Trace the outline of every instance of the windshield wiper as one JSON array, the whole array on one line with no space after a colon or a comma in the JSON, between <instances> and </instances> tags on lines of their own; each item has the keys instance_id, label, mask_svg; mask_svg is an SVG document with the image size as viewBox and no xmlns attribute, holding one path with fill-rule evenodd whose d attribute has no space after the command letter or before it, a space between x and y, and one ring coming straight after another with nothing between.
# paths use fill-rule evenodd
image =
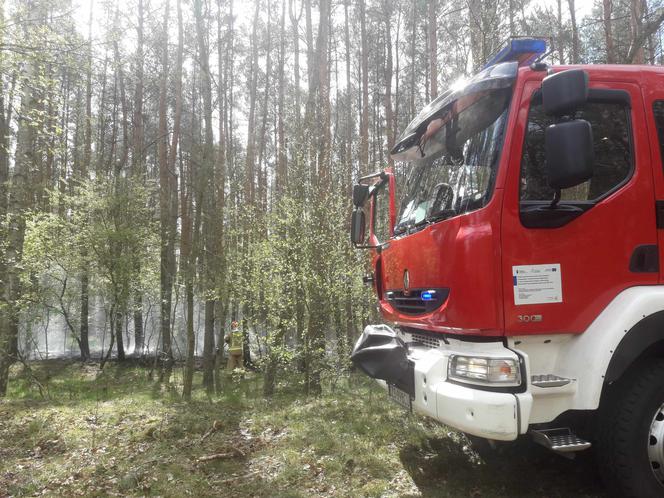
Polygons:
<instances>
[{"instance_id":1,"label":"windshield wiper","mask_svg":"<svg viewBox=\"0 0 664 498\"><path fill-rule=\"evenodd\" d=\"M394 235L396 236L400 235L404 233L408 230L408 226L404 226L406 227L395 227L394 230Z\"/></svg>"},{"instance_id":2,"label":"windshield wiper","mask_svg":"<svg viewBox=\"0 0 664 498\"><path fill-rule=\"evenodd\" d=\"M453 216L457 214L456 210L452 209L446 209L433 213L417 223L411 224L401 228L395 229L395 235L399 235L403 233L413 233L424 227L428 225L448 218Z\"/></svg>"},{"instance_id":3,"label":"windshield wiper","mask_svg":"<svg viewBox=\"0 0 664 498\"><path fill-rule=\"evenodd\" d=\"M427 225L431 222L430 221L428 217L416 223L409 226L409 230L419 228Z\"/></svg>"},{"instance_id":4,"label":"windshield wiper","mask_svg":"<svg viewBox=\"0 0 664 498\"><path fill-rule=\"evenodd\" d=\"M410 223L404 226L398 226L394 228L394 236L405 234L404 233L408 234L412 233L418 229L430 223L427 217L419 222L415 223Z\"/></svg>"},{"instance_id":5,"label":"windshield wiper","mask_svg":"<svg viewBox=\"0 0 664 498\"><path fill-rule=\"evenodd\" d=\"M457 214L457 211L454 209L444 209L446 210L441 210L431 214L426 219L427 223L432 223L446 219L453 216Z\"/></svg>"}]
</instances>

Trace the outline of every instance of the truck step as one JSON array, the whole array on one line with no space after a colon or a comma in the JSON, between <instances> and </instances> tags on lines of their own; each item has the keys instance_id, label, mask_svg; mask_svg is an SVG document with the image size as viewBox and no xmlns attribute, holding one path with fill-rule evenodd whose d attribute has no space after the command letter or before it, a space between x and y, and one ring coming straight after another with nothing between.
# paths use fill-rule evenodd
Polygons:
<instances>
[{"instance_id":1,"label":"truck step","mask_svg":"<svg viewBox=\"0 0 664 498\"><path fill-rule=\"evenodd\" d=\"M538 387L542 388L561 387L566 385L570 383L572 379L561 377L556 375L550 374L545 375L533 375L531 378L531 384Z\"/></svg>"},{"instance_id":2,"label":"truck step","mask_svg":"<svg viewBox=\"0 0 664 498\"><path fill-rule=\"evenodd\" d=\"M556 428L552 429L529 430L535 442L553 451L564 453L581 451L590 448L591 443L580 438L568 428Z\"/></svg>"}]
</instances>

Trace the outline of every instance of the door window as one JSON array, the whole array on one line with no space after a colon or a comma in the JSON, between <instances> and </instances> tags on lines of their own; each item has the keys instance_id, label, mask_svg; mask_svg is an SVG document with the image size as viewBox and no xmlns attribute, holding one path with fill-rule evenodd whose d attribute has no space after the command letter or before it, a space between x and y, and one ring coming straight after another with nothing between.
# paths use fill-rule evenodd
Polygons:
<instances>
[{"instance_id":1,"label":"door window","mask_svg":"<svg viewBox=\"0 0 664 498\"><path fill-rule=\"evenodd\" d=\"M592 178L580 185L562 190L561 201L597 201L623 184L631 176L632 166L632 147L630 135L629 107L622 102L590 102L576 113L576 118L587 120L592 126L595 158ZM548 185L545 166L544 134L546 127L554 123L554 119L543 112L540 95L535 93L530 110L521 166L520 200L525 201L552 201L555 192Z\"/></svg>"}]
</instances>

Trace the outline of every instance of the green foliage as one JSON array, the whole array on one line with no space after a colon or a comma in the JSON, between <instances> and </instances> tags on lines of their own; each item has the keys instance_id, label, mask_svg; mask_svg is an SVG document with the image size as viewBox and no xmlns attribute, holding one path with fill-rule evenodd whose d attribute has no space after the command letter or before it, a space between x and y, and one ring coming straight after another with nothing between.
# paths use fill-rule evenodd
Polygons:
<instances>
[{"instance_id":1,"label":"green foliage","mask_svg":"<svg viewBox=\"0 0 664 498\"><path fill-rule=\"evenodd\" d=\"M296 366L332 383L339 383L349 371L348 353L363 324L378 319L373 293L360 280L370 269L368 253L352 250L348 239L349 185L359 176L386 167L389 144L432 97L431 67L437 67L439 93L478 67L509 35L550 35L559 49L547 61L569 60L572 49L571 2L545 3L522 0L483 2L478 0L333 2L334 14L327 19L317 14L326 2L312 2L308 51L300 51L293 34L306 28L305 2L287 3L283 27L276 2L260 2L231 11L233 2L200 2L202 21L197 24L191 2L183 1L184 56L180 83L176 45L176 2L103 1L92 9L90 35L79 17L86 11L71 0L5 1L0 25L0 113L8 119L0 141L0 176L8 178L0 194L0 296L8 275L22 274L22 290L15 287L9 304L0 299L0 328L15 309L21 309L21 333L38 324L46 309L64 316L74 336L80 325L81 290L89 277L89 297L103 301L106 315L127 316L144 302L160 302L172 275L160 282L159 219L171 218L163 229L170 269L171 251L180 258L183 215L193 226L188 262L180 261L175 286L172 332L180 340L195 317L182 314L183 281L193 282L196 305L215 302L215 328L232 316L243 321L257 339L258 362L273 378ZM591 13L577 0L581 60L599 63L606 55L601 1ZM629 0L613 1L613 27L616 51L622 58L631 43ZM645 1L644 24L658 17L663 1ZM319 33L329 27L329 58L318 58ZM652 61L661 58L660 29L647 43ZM406 180L407 165L395 165L399 186ZM437 50L431 50L429 29L437 31ZM170 198L172 218L158 210ZM208 71L213 83L213 97L206 92ZM0 329L0 343L10 336Z\"/></svg>"},{"instance_id":2,"label":"green foliage","mask_svg":"<svg viewBox=\"0 0 664 498\"><path fill-rule=\"evenodd\" d=\"M158 280L158 264L159 248L158 225L149 206L150 190L137 181L128 177L87 183L73 199L76 222L81 229L80 235L85 241L90 261L98 272L99 285L124 313L128 310L130 292L135 288L155 287ZM141 274L136 274L136 267L141 267Z\"/></svg>"},{"instance_id":3,"label":"green foliage","mask_svg":"<svg viewBox=\"0 0 664 498\"><path fill-rule=\"evenodd\" d=\"M277 200L272 210L261 218L254 212L253 217L261 224L245 222L252 232L241 234L251 241L244 257L232 256L230 266L231 280L247 291L241 296L247 309L251 310L250 321L262 339L262 346L268 356L260 356L263 361L275 363L281 367L292 368L302 355L325 356L325 351L308 348L305 325L297 335L298 306L307 319L315 307L321 309L324 316L323 331L330 339L329 352L334 354L323 360L323 369L331 375L347 370L350 345L345 331L346 321L345 304L348 299L352 304L350 321L355 324L365 322L372 297L370 289L363 285L361 276L366 254L352 250L349 243L347 225L348 199L335 194L319 199L285 195ZM314 301L311 290L315 288L318 301Z\"/></svg>"},{"instance_id":4,"label":"green foliage","mask_svg":"<svg viewBox=\"0 0 664 498\"><path fill-rule=\"evenodd\" d=\"M298 387L298 377L290 374L279 391L270 401L260 398L260 380L249 373L246 379L226 387L217 400L209 401L202 390L195 390L192 403L185 403L148 380L145 369L111 365L101 374L95 366L52 361L33 365L33 369L52 394L52 400L42 401L20 367L15 369L10 395L0 407L0 449L0 494L15 496L37 495L78 496L160 496L357 497L436 496L529 497L603 496L591 460L581 455L574 461L563 459L526 440L493 451L446 427L406 413L387 399L383 390L364 377L354 376L333 393L325 392L320 398L306 398ZM200 457L227 453L232 456L200 462Z\"/></svg>"},{"instance_id":5,"label":"green foliage","mask_svg":"<svg viewBox=\"0 0 664 498\"><path fill-rule=\"evenodd\" d=\"M73 334L77 334L79 329L78 316L75 312L79 296L76 278L88 263L82 256L82 251L86 244L81 232L75 222L51 213L36 212L31 213L26 220L26 231L24 244L22 277L24 290L22 298L26 319L39 317L45 308L64 317Z\"/></svg>"},{"instance_id":6,"label":"green foliage","mask_svg":"<svg viewBox=\"0 0 664 498\"><path fill-rule=\"evenodd\" d=\"M34 211L27 216L23 258L22 276L24 289L22 305L28 319L31 315L40 316L44 307L64 317L73 334L78 334L79 326L80 275L84 270L88 272L94 292L103 297L122 313L130 312L130 294L137 290L148 293L158 287L158 269L159 247L157 227L149 202L151 190L130 179L118 179L112 182L103 180L81 184L70 194L51 193L52 204L61 206L64 214ZM136 266L142 269L137 275Z\"/></svg>"}]
</instances>

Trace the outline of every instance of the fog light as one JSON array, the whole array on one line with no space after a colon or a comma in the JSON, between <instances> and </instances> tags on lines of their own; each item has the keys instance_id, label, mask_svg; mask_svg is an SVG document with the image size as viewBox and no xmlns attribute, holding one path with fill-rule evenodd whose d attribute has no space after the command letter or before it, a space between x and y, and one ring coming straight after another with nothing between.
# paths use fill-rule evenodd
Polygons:
<instances>
[{"instance_id":1,"label":"fog light","mask_svg":"<svg viewBox=\"0 0 664 498\"><path fill-rule=\"evenodd\" d=\"M470 383L488 385L514 386L519 385L521 381L519 364L517 360L508 358L469 357L465 356L453 355L450 359L448 366L448 378L455 380Z\"/></svg>"}]
</instances>

